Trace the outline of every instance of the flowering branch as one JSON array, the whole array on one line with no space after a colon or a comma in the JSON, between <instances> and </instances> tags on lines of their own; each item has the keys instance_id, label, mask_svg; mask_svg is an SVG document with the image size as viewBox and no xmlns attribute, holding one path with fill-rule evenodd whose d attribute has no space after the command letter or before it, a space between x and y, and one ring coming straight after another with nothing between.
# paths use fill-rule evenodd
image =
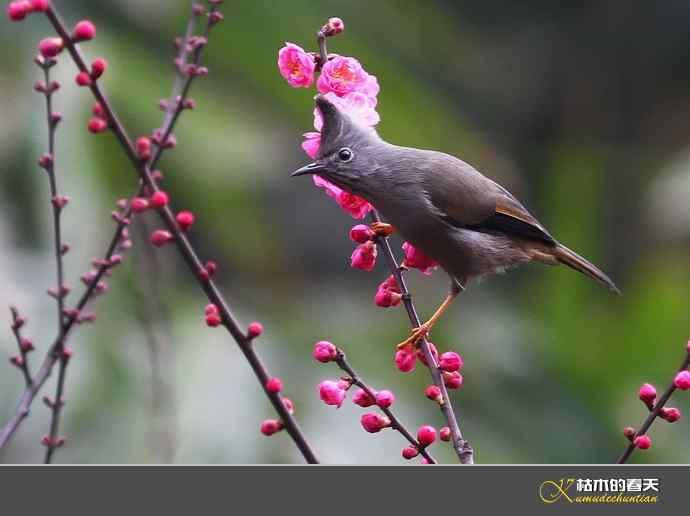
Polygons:
<instances>
[{"instance_id":1,"label":"flowering branch","mask_svg":"<svg viewBox=\"0 0 690 516\"><path fill-rule=\"evenodd\" d=\"M230 309L227 302L211 278L211 273L202 262L167 203L167 198L159 187L148 163L152 156L150 141L146 138L139 138L135 147L101 88L96 81L92 81L88 86L101 107L112 131L153 199L157 197L161 202L156 207L167 231L160 230L153 233L152 238L153 245L161 245L173 241L211 303L216 307L220 322L226 328L238 345L261 383L268 398L280 416L282 423L307 461L316 464L317 459L293 416L287 408L279 392L274 392L267 387L269 377L266 369L253 348L253 340L257 335L251 336L242 330ZM88 68L78 48L54 8L48 7L46 14L81 73L88 73ZM207 70L198 66L188 67L185 72L196 75L205 75ZM213 0L214 6L209 14L209 20L220 21L223 17L216 14L215 6L219 1ZM160 140L165 147L169 132L163 131Z\"/></svg>"},{"instance_id":2,"label":"flowering branch","mask_svg":"<svg viewBox=\"0 0 690 516\"><path fill-rule=\"evenodd\" d=\"M13 365L20 369L24 377L26 386L29 387L31 384L31 376L28 361L28 353L34 350L33 344L31 340L22 336L21 333L21 329L26 322L25 318L21 317L16 307L12 306L10 308L12 319L11 328L16 340L20 355L13 356L10 360Z\"/></svg>"},{"instance_id":3,"label":"flowering branch","mask_svg":"<svg viewBox=\"0 0 690 516\"><path fill-rule=\"evenodd\" d=\"M638 395L648 408L650 412L648 416L637 431L631 427L625 427L624 434L630 442L617 461L618 464L625 464L636 448L647 449L651 447L652 442L647 432L659 416L671 423L680 419L680 411L675 408L669 408L665 406L677 389L684 390L690 389L690 372L688 368L690 364L690 342L688 343L686 355L674 379L659 398L656 397L656 391L651 384L643 384Z\"/></svg>"},{"instance_id":4,"label":"flowering branch","mask_svg":"<svg viewBox=\"0 0 690 516\"><path fill-rule=\"evenodd\" d=\"M474 452L469 442L463 436L458 422L440 369L426 337L419 340L419 346L428 365L434 384L440 390L441 398L440 406L447 422L452 436L452 444L462 464L474 464ZM421 323L403 275L403 270L397 262L393 253L387 236L377 235L376 241L386 260L387 264L399 287L403 303L413 328L419 327ZM381 223L380 217L374 209L370 215L372 222Z\"/></svg>"},{"instance_id":5,"label":"flowering branch","mask_svg":"<svg viewBox=\"0 0 690 516\"><path fill-rule=\"evenodd\" d=\"M437 462L427 450L427 446L423 445L417 440L413 436L393 412L386 403L377 403L377 393L362 380L347 361L345 353L338 347L337 356L333 361L337 364L339 368L348 374L350 382L363 390L369 400L377 404L390 421L390 427L397 431L410 443L411 447L403 449L403 456L407 459L412 458L420 453L429 464L436 464Z\"/></svg>"}]
</instances>

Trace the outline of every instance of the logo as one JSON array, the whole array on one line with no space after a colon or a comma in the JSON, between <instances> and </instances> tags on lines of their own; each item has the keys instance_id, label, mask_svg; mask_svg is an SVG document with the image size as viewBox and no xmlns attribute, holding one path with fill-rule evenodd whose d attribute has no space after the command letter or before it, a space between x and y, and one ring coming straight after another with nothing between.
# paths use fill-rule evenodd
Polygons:
<instances>
[{"instance_id":1,"label":"logo","mask_svg":"<svg viewBox=\"0 0 690 516\"><path fill-rule=\"evenodd\" d=\"M658 502L660 491L660 480L656 478L600 478L596 479L586 478L564 478L557 480L545 480L538 486L538 495L541 501L546 504L562 503L571 504L653 504Z\"/></svg>"}]
</instances>

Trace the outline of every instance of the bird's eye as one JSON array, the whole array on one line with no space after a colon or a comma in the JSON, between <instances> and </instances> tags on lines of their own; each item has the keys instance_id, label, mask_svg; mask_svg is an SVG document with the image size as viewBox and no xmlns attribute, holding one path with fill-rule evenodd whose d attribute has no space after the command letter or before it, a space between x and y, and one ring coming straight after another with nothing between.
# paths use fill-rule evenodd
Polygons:
<instances>
[{"instance_id":1,"label":"bird's eye","mask_svg":"<svg viewBox=\"0 0 690 516\"><path fill-rule=\"evenodd\" d=\"M352 160L354 154L353 154L352 150L346 147L341 149L338 152L338 159L342 162L348 162Z\"/></svg>"}]
</instances>

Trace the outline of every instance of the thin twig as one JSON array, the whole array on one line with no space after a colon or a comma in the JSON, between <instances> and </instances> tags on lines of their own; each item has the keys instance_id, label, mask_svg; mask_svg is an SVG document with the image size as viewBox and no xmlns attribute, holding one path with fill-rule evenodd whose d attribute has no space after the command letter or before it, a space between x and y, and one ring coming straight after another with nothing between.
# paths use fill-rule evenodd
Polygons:
<instances>
[{"instance_id":1,"label":"thin twig","mask_svg":"<svg viewBox=\"0 0 690 516\"><path fill-rule=\"evenodd\" d=\"M617 464L622 464L626 463L636 447L634 443L635 437L646 434L649 429L658 417L661 411L669 400L677 388L673 380L670 384L658 400L657 400L649 414L638 430L633 435L629 437L630 442L623 453L617 460ZM688 349L685 357L677 372L687 370L690 365L690 349Z\"/></svg>"},{"instance_id":2,"label":"thin twig","mask_svg":"<svg viewBox=\"0 0 690 516\"><path fill-rule=\"evenodd\" d=\"M385 413L391 423L391 427L397 431L431 464L435 464L438 462L428 452L426 448L419 443L407 429L405 426L389 408L376 405ZM343 371L347 373L352 383L361 388L372 400L376 399L376 392L368 386L360 377L347 361L345 353L339 348L338 353L334 361Z\"/></svg>"},{"instance_id":3,"label":"thin twig","mask_svg":"<svg viewBox=\"0 0 690 516\"><path fill-rule=\"evenodd\" d=\"M27 388L31 385L32 380L28 360L28 352L34 347L29 342L22 337L21 332L21 328L25 323L25 319L21 317L17 308L11 305L10 309L12 317L12 321L11 328L17 344L20 354L13 358L13 364L21 370L25 380L25 384Z\"/></svg>"},{"instance_id":4,"label":"thin twig","mask_svg":"<svg viewBox=\"0 0 690 516\"><path fill-rule=\"evenodd\" d=\"M200 272L204 270L204 266L192 244L178 226L172 210L166 205L158 211L163 222L172 235L180 253L210 301L218 307L222 323L239 346L260 382L268 398L280 416L285 427L306 460L310 463L318 462L315 455L295 419L286 408L280 395L269 391L266 386L269 376L265 367L252 346L252 341L240 327L227 302L212 279L206 280L200 277ZM95 98L101 105L108 118L112 131L146 187L153 193L160 190L152 176L150 167L138 157L132 142L97 81L93 81L90 88ZM80 71L88 72L87 66L79 50L72 40L64 24L60 19L54 8L50 7L45 13L57 32L63 40L66 48Z\"/></svg>"},{"instance_id":5,"label":"thin twig","mask_svg":"<svg viewBox=\"0 0 690 516\"><path fill-rule=\"evenodd\" d=\"M452 444L462 464L474 464L474 452L468 440L464 439L440 370L436 360L430 351L429 342L425 337L419 340L419 346L423 353L429 368L434 384L440 389L443 401L440 406L451 432ZM376 240L380 250L384 254L388 267L398 283L402 296L402 300L413 328L419 327L421 323L403 275L402 270L396 260L387 237L378 236ZM381 220L376 210L372 210L370 217L373 222L380 222Z\"/></svg>"}]
</instances>

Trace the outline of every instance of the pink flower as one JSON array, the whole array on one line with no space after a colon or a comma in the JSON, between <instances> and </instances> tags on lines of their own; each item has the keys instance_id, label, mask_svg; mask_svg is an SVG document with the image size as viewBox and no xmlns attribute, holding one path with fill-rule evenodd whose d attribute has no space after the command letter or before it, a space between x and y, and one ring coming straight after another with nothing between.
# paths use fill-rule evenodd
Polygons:
<instances>
[{"instance_id":1,"label":"pink flower","mask_svg":"<svg viewBox=\"0 0 690 516\"><path fill-rule=\"evenodd\" d=\"M324 188L327 194L337 202L343 210L350 214L354 219L360 219L366 216L374 207L363 199L347 192L343 190L317 175L314 175L314 184L318 187Z\"/></svg>"},{"instance_id":2,"label":"pink flower","mask_svg":"<svg viewBox=\"0 0 690 516\"><path fill-rule=\"evenodd\" d=\"M373 413L367 413L362 415L360 420L363 427L367 432L372 433L377 433L386 427L390 426L390 420L385 416L379 414Z\"/></svg>"},{"instance_id":3,"label":"pink flower","mask_svg":"<svg viewBox=\"0 0 690 516\"><path fill-rule=\"evenodd\" d=\"M326 63L323 67L317 83L317 88L320 93L327 93L332 92L341 97L353 92L357 92L362 93L370 97L376 97L380 90L376 77L369 74L364 70L358 60L351 57L337 56Z\"/></svg>"},{"instance_id":4,"label":"pink flower","mask_svg":"<svg viewBox=\"0 0 690 516\"><path fill-rule=\"evenodd\" d=\"M438 262L428 257L408 242L404 242L402 246L405 256L403 265L409 268L416 268L427 275L431 275L434 269L438 266Z\"/></svg>"},{"instance_id":5,"label":"pink flower","mask_svg":"<svg viewBox=\"0 0 690 516\"><path fill-rule=\"evenodd\" d=\"M633 440L634 445L640 449L648 449L652 446L652 442L651 438L647 435L641 435L636 437L635 436L634 442Z\"/></svg>"},{"instance_id":6,"label":"pink flower","mask_svg":"<svg viewBox=\"0 0 690 516\"><path fill-rule=\"evenodd\" d=\"M639 399L645 403L649 407L653 406L654 402L656 398L657 394L655 387L649 383L645 383L640 387L639 392Z\"/></svg>"},{"instance_id":7,"label":"pink flower","mask_svg":"<svg viewBox=\"0 0 690 516\"><path fill-rule=\"evenodd\" d=\"M352 227L349 234L350 239L355 242L361 244L365 243L370 240L374 238L375 234L372 229L368 226L363 224L359 224Z\"/></svg>"},{"instance_id":8,"label":"pink flower","mask_svg":"<svg viewBox=\"0 0 690 516\"><path fill-rule=\"evenodd\" d=\"M690 389L690 371L685 370L680 372L676 375L674 380L674 384L677 388L682 390L686 390Z\"/></svg>"},{"instance_id":9,"label":"pink flower","mask_svg":"<svg viewBox=\"0 0 690 516\"><path fill-rule=\"evenodd\" d=\"M372 271L376 263L377 253L377 246L372 242L370 241L358 246L353 252L351 258L351 267L354 268L366 271Z\"/></svg>"},{"instance_id":10,"label":"pink flower","mask_svg":"<svg viewBox=\"0 0 690 516\"><path fill-rule=\"evenodd\" d=\"M459 389L462 385L464 380L462 375L456 371L457 372L443 372L442 375L445 384L448 389L454 389L452 390Z\"/></svg>"},{"instance_id":11,"label":"pink flower","mask_svg":"<svg viewBox=\"0 0 690 516\"><path fill-rule=\"evenodd\" d=\"M379 285L375 297L375 305L382 307L393 307L398 305L402 299L402 295L398 286L397 281L393 275L390 275L386 280Z\"/></svg>"},{"instance_id":12,"label":"pink flower","mask_svg":"<svg viewBox=\"0 0 690 516\"><path fill-rule=\"evenodd\" d=\"M425 447L431 445L435 441L436 437L436 429L429 425L424 425L418 429L417 435L417 439L421 446Z\"/></svg>"},{"instance_id":13,"label":"pink flower","mask_svg":"<svg viewBox=\"0 0 690 516\"><path fill-rule=\"evenodd\" d=\"M337 349L335 345L330 342L326 341L320 341L315 344L312 355L316 360L320 362L325 363L335 360L337 356Z\"/></svg>"},{"instance_id":14,"label":"pink flower","mask_svg":"<svg viewBox=\"0 0 690 516\"><path fill-rule=\"evenodd\" d=\"M322 382L318 385L321 400L328 405L334 405L340 407L346 395L346 391L342 389L338 382L328 380Z\"/></svg>"},{"instance_id":15,"label":"pink flower","mask_svg":"<svg viewBox=\"0 0 690 516\"><path fill-rule=\"evenodd\" d=\"M658 415L670 423L678 421L681 417L681 413L679 409L671 407L663 407Z\"/></svg>"},{"instance_id":16,"label":"pink flower","mask_svg":"<svg viewBox=\"0 0 690 516\"><path fill-rule=\"evenodd\" d=\"M278 67L281 74L287 81L289 85L295 88L302 87L308 88L313 84L314 78L315 65L314 58L300 47L290 42L286 42L284 47L279 50L278 59Z\"/></svg>"},{"instance_id":17,"label":"pink flower","mask_svg":"<svg viewBox=\"0 0 690 516\"><path fill-rule=\"evenodd\" d=\"M376 393L376 403L379 407L384 408L388 408L393 404L395 400L395 396L391 391L387 390L383 390Z\"/></svg>"},{"instance_id":18,"label":"pink flower","mask_svg":"<svg viewBox=\"0 0 690 516\"><path fill-rule=\"evenodd\" d=\"M400 371L405 373L410 372L414 370L416 365L416 354L414 350L410 348L405 348L398 350L395 354L395 363L397 367Z\"/></svg>"},{"instance_id":19,"label":"pink flower","mask_svg":"<svg viewBox=\"0 0 690 516\"><path fill-rule=\"evenodd\" d=\"M380 122L380 117L376 110L377 102L375 98L356 92L340 97L333 93L327 93L323 97L333 104L341 111L348 115L355 123L368 127L372 127L376 125ZM322 131L323 121L322 114L318 108L314 108L314 126L318 131Z\"/></svg>"},{"instance_id":20,"label":"pink flower","mask_svg":"<svg viewBox=\"0 0 690 516\"><path fill-rule=\"evenodd\" d=\"M315 159L318 154L320 146L321 134L318 132L309 132L302 134L305 139L302 144L302 148L305 152L311 159Z\"/></svg>"},{"instance_id":21,"label":"pink flower","mask_svg":"<svg viewBox=\"0 0 690 516\"><path fill-rule=\"evenodd\" d=\"M374 405L376 402L367 392L360 388L354 394L352 398L353 403L361 407L365 408Z\"/></svg>"},{"instance_id":22,"label":"pink flower","mask_svg":"<svg viewBox=\"0 0 690 516\"><path fill-rule=\"evenodd\" d=\"M451 372L457 371L462 368L463 364L463 360L461 356L454 352L446 352L441 354L439 358L439 368L444 371Z\"/></svg>"}]
</instances>

